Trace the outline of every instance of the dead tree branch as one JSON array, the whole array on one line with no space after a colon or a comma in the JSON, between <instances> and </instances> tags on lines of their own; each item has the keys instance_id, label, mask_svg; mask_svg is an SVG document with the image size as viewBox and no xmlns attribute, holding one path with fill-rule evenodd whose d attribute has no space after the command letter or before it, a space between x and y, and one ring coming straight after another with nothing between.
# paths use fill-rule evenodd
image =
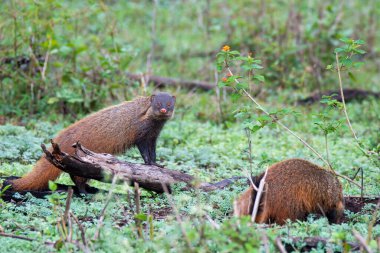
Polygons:
<instances>
[{"instance_id":1,"label":"dead tree branch","mask_svg":"<svg viewBox=\"0 0 380 253\"><path fill-rule=\"evenodd\" d=\"M143 80L141 79L148 80L156 86L158 87L171 86L180 86L184 88L191 89L198 89L206 91L209 91L215 89L215 85L213 83L209 82L193 80L183 80L174 78L157 76L153 75L135 74L131 73L127 73L127 77L132 80L139 81Z\"/></svg>"},{"instance_id":2,"label":"dead tree branch","mask_svg":"<svg viewBox=\"0 0 380 253\"><path fill-rule=\"evenodd\" d=\"M178 183L185 183L185 190L191 188L198 188L205 191L210 191L224 188L242 177L235 177L230 179L226 179L216 183L197 183L194 177L182 172L159 167L154 165L139 164L121 161L109 154L95 153L85 148L79 143L75 143L75 155L70 155L61 151L57 143L52 142L53 152L47 150L44 144L41 145L47 160L63 171L68 173L73 176L78 176L90 179L93 179L104 182L110 182L116 173L121 181L136 182L143 188L160 193L164 192L163 183L169 190L171 185Z\"/></svg>"},{"instance_id":3,"label":"dead tree branch","mask_svg":"<svg viewBox=\"0 0 380 253\"><path fill-rule=\"evenodd\" d=\"M30 238L23 236L22 236L11 234L0 232L0 237L7 237L11 238L24 240L27 241L37 241L34 239ZM55 245L54 244L54 242L44 241L46 242L42 242L46 245L51 246Z\"/></svg>"}]
</instances>

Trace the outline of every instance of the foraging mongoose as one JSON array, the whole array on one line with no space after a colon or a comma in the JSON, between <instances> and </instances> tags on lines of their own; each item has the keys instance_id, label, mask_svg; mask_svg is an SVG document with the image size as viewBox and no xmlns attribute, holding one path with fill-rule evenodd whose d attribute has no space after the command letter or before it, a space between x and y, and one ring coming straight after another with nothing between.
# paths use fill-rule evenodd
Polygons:
<instances>
[{"instance_id":1,"label":"foraging mongoose","mask_svg":"<svg viewBox=\"0 0 380 253\"><path fill-rule=\"evenodd\" d=\"M60 132L54 141L60 145L62 151L73 155L75 149L71 146L78 141L87 148L95 152L112 154L119 153L137 145L145 164L156 164L156 141L165 123L172 117L176 98L168 93L158 93L147 97L140 97L130 101L106 108L90 115L71 125ZM21 178L8 182L14 191L37 190L47 189L49 180L54 180L61 174L60 170L50 163L42 156L37 162L32 171ZM72 179L78 187L80 191L84 192L86 179L78 177L72 177Z\"/></svg>"},{"instance_id":2,"label":"foraging mongoose","mask_svg":"<svg viewBox=\"0 0 380 253\"><path fill-rule=\"evenodd\" d=\"M283 225L288 218L293 221L298 220L304 220L309 213L314 213L321 214L327 217L330 222L338 223L342 217L344 209L342 187L339 181L333 173L305 160L299 159L291 159L279 162L269 167L265 183L265 187L261 199L255 222L260 223L275 223ZM251 185L235 202L234 215L236 216L251 215L256 197L256 192ZM253 178L253 183L258 187L260 181L264 175L263 173L257 177Z\"/></svg>"}]
</instances>

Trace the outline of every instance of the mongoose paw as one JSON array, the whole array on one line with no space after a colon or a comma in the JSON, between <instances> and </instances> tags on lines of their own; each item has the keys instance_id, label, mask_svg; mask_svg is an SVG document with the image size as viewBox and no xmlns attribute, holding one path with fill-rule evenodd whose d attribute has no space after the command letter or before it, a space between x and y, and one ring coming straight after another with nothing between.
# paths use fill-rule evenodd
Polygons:
<instances>
[{"instance_id":1,"label":"mongoose paw","mask_svg":"<svg viewBox=\"0 0 380 253\"><path fill-rule=\"evenodd\" d=\"M149 162L151 163L146 163L146 165L152 165L162 168L164 168L164 165L161 165L155 162Z\"/></svg>"}]
</instances>

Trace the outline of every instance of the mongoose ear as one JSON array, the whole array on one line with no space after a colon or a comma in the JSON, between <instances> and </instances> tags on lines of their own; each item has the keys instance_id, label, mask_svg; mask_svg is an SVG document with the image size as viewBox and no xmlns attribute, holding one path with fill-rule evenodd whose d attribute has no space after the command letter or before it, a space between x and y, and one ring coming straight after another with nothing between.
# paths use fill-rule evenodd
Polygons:
<instances>
[{"instance_id":1,"label":"mongoose ear","mask_svg":"<svg viewBox=\"0 0 380 253\"><path fill-rule=\"evenodd\" d=\"M150 101L151 103L156 95L154 94L150 96Z\"/></svg>"},{"instance_id":2,"label":"mongoose ear","mask_svg":"<svg viewBox=\"0 0 380 253\"><path fill-rule=\"evenodd\" d=\"M176 99L176 96L172 96L172 97L175 103Z\"/></svg>"}]
</instances>

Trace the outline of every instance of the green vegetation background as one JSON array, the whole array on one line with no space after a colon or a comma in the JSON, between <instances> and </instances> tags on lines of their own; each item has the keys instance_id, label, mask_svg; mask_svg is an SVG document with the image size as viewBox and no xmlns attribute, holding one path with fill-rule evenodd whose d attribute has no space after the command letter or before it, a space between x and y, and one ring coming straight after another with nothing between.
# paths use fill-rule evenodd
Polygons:
<instances>
[{"instance_id":1,"label":"green vegetation background","mask_svg":"<svg viewBox=\"0 0 380 253\"><path fill-rule=\"evenodd\" d=\"M319 121L318 114L326 111L322 105L297 106L296 101L315 91L338 90L337 74L326 70L327 65L334 63L334 48L341 46L340 37L366 40L366 54L357 60L365 61L365 65L351 74L343 73L344 86L379 91L379 23L380 7L377 1L225 1L142 1L3 1L0 13L0 124L0 166L0 176L21 175L30 170L41 154L40 144L55 136L58 131L78 119L103 107L153 92L156 87L148 86L146 91L139 82L128 80L126 73L143 73L150 70L154 75L215 83L225 75L215 72L215 54L226 44L244 54L252 53L263 61L265 82L252 87L261 102L271 111L288 108L298 112L286 116L282 121L325 154L325 137L314 123ZM253 107L247 99L232 100L227 94L218 99L214 91L205 92L191 91L179 86L165 89L177 96L176 116L165 127L159 139L157 152L161 164L192 174L205 181L216 181L236 175L242 175L249 166L248 138L243 128L243 120L234 117L234 112L243 106ZM232 200L246 187L242 181L229 189L211 193L174 191L173 197L182 217L184 228L194 250L202 252L224 252L258 250L262 245L262 230L231 218ZM189 251L166 197L142 191L142 212L155 216L153 222L143 227L153 227L154 233L151 239L149 230L144 231L145 240L137 238L133 204L128 199L126 192L132 192L127 186L120 186L109 206L99 240L90 242L90 249L97 252L180 252ZM58 242L62 237L62 232L57 229L57 220L64 209L64 199L55 204L48 200L28 196L22 204L0 203L0 231L21 235L36 239L32 242L0 237L1 249L8 252L51 251L51 247L43 245L43 241ZM348 128L342 127L329 136L330 159L334 168L341 174L353 176L359 167L364 169L365 194L373 196L380 194L380 168L370 161L356 146ZM322 236L333 239L328 247L340 250L344 240L353 241L352 228L366 236L372 212L365 210L358 214L348 213L351 222L338 225L329 225L325 219L291 223L283 227L274 226L266 230L272 251L275 236ZM267 165L288 158L299 157L321 164L300 142L277 127L261 129L251 135L254 174L263 171ZM379 150L380 102L373 97L364 101L348 103L348 111L354 128L364 144L371 150ZM87 237L92 239L107 193L73 199L72 210L85 227ZM119 157L126 160L142 162L138 151L134 149ZM359 195L359 189L342 180L345 195ZM70 252L80 250L72 243L57 243L57 250ZM344 120L342 112L334 110L327 112L332 120ZM380 228L378 224L372 232L370 244L375 249L375 238L380 236ZM63 175L58 182L70 184L69 176ZM110 185L93 182L95 186L108 190ZM80 241L79 229L75 227L74 237ZM217 230L211 219L222 227ZM45 65L47 51L50 55Z\"/></svg>"}]
</instances>

